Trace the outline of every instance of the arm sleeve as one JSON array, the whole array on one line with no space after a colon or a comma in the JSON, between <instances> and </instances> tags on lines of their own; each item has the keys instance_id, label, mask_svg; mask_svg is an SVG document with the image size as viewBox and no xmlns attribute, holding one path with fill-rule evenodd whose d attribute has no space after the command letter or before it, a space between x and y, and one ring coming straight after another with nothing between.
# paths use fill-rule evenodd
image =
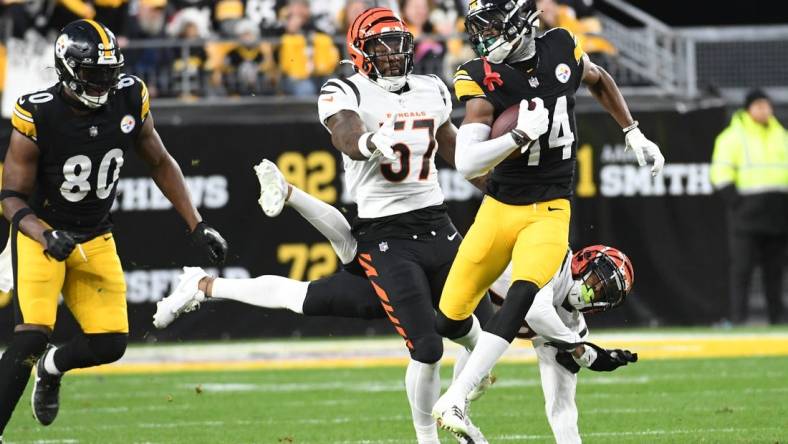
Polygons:
<instances>
[{"instance_id":1,"label":"arm sleeve","mask_svg":"<svg viewBox=\"0 0 788 444\"><path fill-rule=\"evenodd\" d=\"M484 175L492 168L503 160L513 151L519 148L511 134L508 133L495 139L488 139L491 130L490 126L480 123L469 123L459 127L457 134L455 158L456 168L467 180Z\"/></svg>"},{"instance_id":2,"label":"arm sleeve","mask_svg":"<svg viewBox=\"0 0 788 444\"><path fill-rule=\"evenodd\" d=\"M555 308L552 303L553 297L553 283L551 282L546 285L536 294L535 299L526 315L525 319L531 329L536 333L544 337L549 341L571 344L581 342L580 336L574 332L562 322Z\"/></svg>"},{"instance_id":3,"label":"arm sleeve","mask_svg":"<svg viewBox=\"0 0 788 444\"><path fill-rule=\"evenodd\" d=\"M37 141L37 136L36 125L32 110L30 106L30 102L26 100L26 96L23 96L16 102L13 111L11 121L13 128L25 136L34 141Z\"/></svg>"},{"instance_id":4,"label":"arm sleeve","mask_svg":"<svg viewBox=\"0 0 788 444\"><path fill-rule=\"evenodd\" d=\"M320 121L328 131L326 121L332 116L340 111L345 110L353 111L359 114L360 95L356 86L348 80L335 79L331 79L324 84L321 88L318 100L318 112Z\"/></svg>"}]
</instances>

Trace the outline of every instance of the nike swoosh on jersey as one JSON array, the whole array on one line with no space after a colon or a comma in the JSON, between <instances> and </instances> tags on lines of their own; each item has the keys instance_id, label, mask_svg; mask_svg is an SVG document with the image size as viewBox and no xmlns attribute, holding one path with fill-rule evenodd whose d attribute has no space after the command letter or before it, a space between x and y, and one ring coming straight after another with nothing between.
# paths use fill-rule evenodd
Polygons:
<instances>
[{"instance_id":1,"label":"nike swoosh on jersey","mask_svg":"<svg viewBox=\"0 0 788 444\"><path fill-rule=\"evenodd\" d=\"M458 232L455 232L455 233L451 235L447 235L447 239L450 241L453 241L458 234Z\"/></svg>"},{"instance_id":2,"label":"nike swoosh on jersey","mask_svg":"<svg viewBox=\"0 0 788 444\"><path fill-rule=\"evenodd\" d=\"M548 211L553 211L564 210L561 208L557 208L549 207L548 205Z\"/></svg>"}]
</instances>

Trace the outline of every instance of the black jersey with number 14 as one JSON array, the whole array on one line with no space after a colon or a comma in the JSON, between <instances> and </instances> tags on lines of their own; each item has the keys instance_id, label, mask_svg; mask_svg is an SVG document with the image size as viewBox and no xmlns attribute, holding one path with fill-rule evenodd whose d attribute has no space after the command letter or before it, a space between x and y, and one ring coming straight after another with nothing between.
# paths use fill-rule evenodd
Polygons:
<instances>
[{"instance_id":1,"label":"black jersey with number 14","mask_svg":"<svg viewBox=\"0 0 788 444\"><path fill-rule=\"evenodd\" d=\"M556 28L535 39L535 56L523 62L512 64L492 64L480 59L470 60L459 67L454 77L455 95L462 101L478 98L487 99L495 108L495 119L506 109L524 99L542 98L550 119L547 132L540 137L523 156L505 160L494 168L487 186L487 193L498 200L507 204L520 205L572 196L572 185L575 166L577 137L574 112L576 90L579 86L583 71L582 52L571 33L563 28Z\"/></svg>"},{"instance_id":2,"label":"black jersey with number 14","mask_svg":"<svg viewBox=\"0 0 788 444\"><path fill-rule=\"evenodd\" d=\"M115 197L117 183L126 152L133 147L149 111L148 91L143 81L136 77L127 75L121 77L118 88L111 91L106 104L97 110L86 113L75 111L63 97L62 84L57 84L45 90L21 96L16 103L11 122L15 129L35 142L39 149L38 168L35 189L28 203L39 218L54 228L89 235L95 235L111 230L112 224L109 214Z\"/></svg>"}]
</instances>

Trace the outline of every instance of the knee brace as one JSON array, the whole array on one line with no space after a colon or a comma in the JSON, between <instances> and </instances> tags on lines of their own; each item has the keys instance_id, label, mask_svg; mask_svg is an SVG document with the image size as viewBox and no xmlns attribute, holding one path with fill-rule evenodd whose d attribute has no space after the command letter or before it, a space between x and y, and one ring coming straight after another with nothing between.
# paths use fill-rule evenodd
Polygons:
<instances>
[{"instance_id":1,"label":"knee brace","mask_svg":"<svg viewBox=\"0 0 788 444\"><path fill-rule=\"evenodd\" d=\"M86 334L85 336L91 351L98 364L105 364L114 362L118 360L124 355L127 344L127 339L128 335L124 333L105 333L103 334Z\"/></svg>"},{"instance_id":2,"label":"knee brace","mask_svg":"<svg viewBox=\"0 0 788 444\"><path fill-rule=\"evenodd\" d=\"M484 330L497 335L511 342L512 342L523 323L526 314L530 308L539 289L537 285L531 282L525 281L516 281L511 286L500 310L496 312L484 328Z\"/></svg>"},{"instance_id":3,"label":"knee brace","mask_svg":"<svg viewBox=\"0 0 788 444\"><path fill-rule=\"evenodd\" d=\"M441 359L443 352L443 341L441 337L437 335L431 335L413 340L413 347L410 351L411 358L416 361L427 364L432 364L437 362Z\"/></svg>"},{"instance_id":4,"label":"knee brace","mask_svg":"<svg viewBox=\"0 0 788 444\"><path fill-rule=\"evenodd\" d=\"M461 320L454 320L446 317L439 309L436 316L436 331L442 336L451 339L455 339L467 335L473 324L471 317Z\"/></svg>"}]
</instances>

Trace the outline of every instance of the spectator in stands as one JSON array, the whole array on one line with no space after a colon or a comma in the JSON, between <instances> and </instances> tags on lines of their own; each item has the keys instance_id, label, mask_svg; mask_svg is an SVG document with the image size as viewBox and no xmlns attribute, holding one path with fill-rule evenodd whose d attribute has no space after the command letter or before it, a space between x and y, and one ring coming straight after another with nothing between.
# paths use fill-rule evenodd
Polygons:
<instances>
[{"instance_id":1,"label":"spectator in stands","mask_svg":"<svg viewBox=\"0 0 788 444\"><path fill-rule=\"evenodd\" d=\"M747 94L743 108L735 112L729 125L716 139L711 166L711 181L717 191L724 199L729 209L730 293L730 320L734 323L745 322L748 312L748 297L751 275L756 264L760 264L763 278L763 285L768 307L769 322L773 324L785 321L782 301L783 287L783 273L788 245L788 136L785 129L774 116L770 99L762 90L754 89Z\"/></svg>"},{"instance_id":2,"label":"spectator in stands","mask_svg":"<svg viewBox=\"0 0 788 444\"><path fill-rule=\"evenodd\" d=\"M561 5L554 0L537 0L537 9L541 10L540 21L543 31L558 27L566 28L576 36L579 46L592 58L595 63L600 64L605 57L615 56L617 52L616 48L606 39L601 36L602 26L598 19L592 15L593 11L592 6L585 1L573 1L563 0ZM585 15L582 19L578 19L572 4L580 5Z\"/></svg>"},{"instance_id":3,"label":"spectator in stands","mask_svg":"<svg viewBox=\"0 0 788 444\"><path fill-rule=\"evenodd\" d=\"M236 35L236 28L244 17L244 4L242 0L218 0L215 4L212 13L214 28L220 37L231 37ZM255 27L259 25L252 23Z\"/></svg>"},{"instance_id":4,"label":"spectator in stands","mask_svg":"<svg viewBox=\"0 0 788 444\"><path fill-rule=\"evenodd\" d=\"M330 35L316 31L310 20L311 16L308 0L290 0L284 10L284 29L278 53L279 66L282 76L282 84L283 90L286 94L298 96L308 96L316 94L318 83L322 83L323 79L334 72L338 64L339 58L339 53Z\"/></svg>"},{"instance_id":5,"label":"spectator in stands","mask_svg":"<svg viewBox=\"0 0 788 444\"><path fill-rule=\"evenodd\" d=\"M122 50L126 61L127 72L131 72L140 77L145 81L151 97L158 97L162 87L169 85L170 69L175 53L168 48L135 48ZM132 41L141 41L151 39L167 39L164 29L166 18L167 0L138 0L135 17L130 20L127 35L128 39Z\"/></svg>"},{"instance_id":6,"label":"spectator in stands","mask_svg":"<svg viewBox=\"0 0 788 444\"><path fill-rule=\"evenodd\" d=\"M93 0L93 5L95 8L95 19L110 28L119 39L119 45L123 45L125 43L120 41L121 37L127 36L128 10L128 0Z\"/></svg>"},{"instance_id":7,"label":"spectator in stands","mask_svg":"<svg viewBox=\"0 0 788 444\"><path fill-rule=\"evenodd\" d=\"M364 11L374 6L374 2L371 0L347 0L338 20L338 25L335 32L338 36L344 38L351 23Z\"/></svg>"},{"instance_id":8,"label":"spectator in stands","mask_svg":"<svg viewBox=\"0 0 788 444\"><path fill-rule=\"evenodd\" d=\"M464 35L464 19L465 13L468 9L468 0L434 0L434 5L430 14L430 21L434 26L434 32L444 40L446 49L442 72L434 72L441 76L450 84L451 79L458 66L466 61L477 57L471 47L466 42Z\"/></svg>"},{"instance_id":9,"label":"spectator in stands","mask_svg":"<svg viewBox=\"0 0 788 444\"><path fill-rule=\"evenodd\" d=\"M403 21L407 24L409 31L413 34L415 46L413 59L415 74L443 74L443 59L446 52L445 42L434 38L435 28L430 19L431 7L430 0L400 0L400 10Z\"/></svg>"},{"instance_id":10,"label":"spectator in stands","mask_svg":"<svg viewBox=\"0 0 788 444\"><path fill-rule=\"evenodd\" d=\"M183 97L189 97L203 95L205 84L205 64L207 55L201 41L209 36L209 11L192 8L186 8L176 13L167 27L167 33L170 37L178 39L183 46L175 50L179 51L171 65L172 82L168 94Z\"/></svg>"},{"instance_id":11,"label":"spectator in stands","mask_svg":"<svg viewBox=\"0 0 788 444\"><path fill-rule=\"evenodd\" d=\"M48 21L46 24L47 32L52 32L56 33L66 25L72 21L79 19L94 19L96 16L96 11L91 1L85 0L56 0L53 2L43 2L48 5L54 2L54 7L49 11L42 10L45 14L49 14ZM44 24L36 23L39 28ZM45 10L50 8L41 8Z\"/></svg>"},{"instance_id":12,"label":"spectator in stands","mask_svg":"<svg viewBox=\"0 0 788 444\"><path fill-rule=\"evenodd\" d=\"M332 35L340 31L337 28L338 22L345 4L345 0L322 0L318 1L311 1L310 6L313 21L315 28L326 34Z\"/></svg>"},{"instance_id":13,"label":"spectator in stands","mask_svg":"<svg viewBox=\"0 0 788 444\"><path fill-rule=\"evenodd\" d=\"M226 90L229 94L242 95L271 94L273 90L270 76L273 72L275 65L273 58L273 49L269 42L259 42L259 30L256 24L248 19L237 22L237 33L239 44L228 53L224 65L224 81Z\"/></svg>"}]
</instances>

